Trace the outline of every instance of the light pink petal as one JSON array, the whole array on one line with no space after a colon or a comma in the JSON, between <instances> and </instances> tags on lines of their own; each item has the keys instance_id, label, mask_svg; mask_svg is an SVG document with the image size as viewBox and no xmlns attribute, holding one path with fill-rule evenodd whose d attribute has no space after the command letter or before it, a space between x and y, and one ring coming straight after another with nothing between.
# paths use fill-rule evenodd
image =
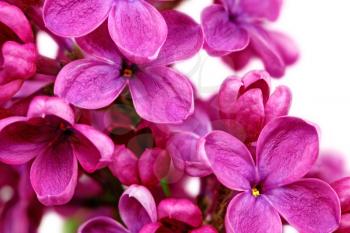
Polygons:
<instances>
[{"instance_id":1,"label":"light pink petal","mask_svg":"<svg viewBox=\"0 0 350 233\"><path fill-rule=\"evenodd\" d=\"M318 155L319 143L317 131L315 127L301 119L293 117L280 117L267 124L262 131L257 142L256 157L260 179L264 181L264 185L270 187L279 186L293 182L304 176L311 168L316 161Z\"/></svg>"},{"instance_id":2,"label":"light pink petal","mask_svg":"<svg viewBox=\"0 0 350 233\"><path fill-rule=\"evenodd\" d=\"M153 148L151 149L146 149L142 154L139 159L138 167L139 171L140 178L142 182L143 185L150 186L155 186L155 185L159 184L160 180L166 176L168 174L170 165L170 157L166 151L162 149L157 148Z\"/></svg>"},{"instance_id":3,"label":"light pink petal","mask_svg":"<svg viewBox=\"0 0 350 233\"><path fill-rule=\"evenodd\" d=\"M287 86L278 86L274 92L272 94L267 102L265 106L265 121L266 123L277 117L282 116L288 115L292 100L292 94L290 90Z\"/></svg>"},{"instance_id":4,"label":"light pink petal","mask_svg":"<svg viewBox=\"0 0 350 233\"><path fill-rule=\"evenodd\" d=\"M1 1L0 4L0 22L4 24L12 30L23 42L28 43L33 42L34 38L30 24L27 19L23 12L17 7L13 5L11 5L5 2Z\"/></svg>"},{"instance_id":5,"label":"light pink petal","mask_svg":"<svg viewBox=\"0 0 350 233\"><path fill-rule=\"evenodd\" d=\"M271 36L272 41L280 53L285 63L285 64L290 65L294 63L298 60L299 56L299 51L297 46L293 40L291 38L284 34L276 31L268 31L270 38Z\"/></svg>"},{"instance_id":6,"label":"light pink petal","mask_svg":"<svg viewBox=\"0 0 350 233\"><path fill-rule=\"evenodd\" d=\"M259 18L265 18L271 21L275 21L278 18L283 1L284 0L263 0L265 1L257 0L240 0L239 2L239 6L240 10L249 15L252 17Z\"/></svg>"},{"instance_id":7,"label":"light pink petal","mask_svg":"<svg viewBox=\"0 0 350 233\"><path fill-rule=\"evenodd\" d=\"M265 71L256 70L249 72L244 76L242 80L246 91L252 89L257 88L261 89L261 91L263 95L264 103L266 103L270 95L270 91L271 81L270 75Z\"/></svg>"},{"instance_id":8,"label":"light pink petal","mask_svg":"<svg viewBox=\"0 0 350 233\"><path fill-rule=\"evenodd\" d=\"M80 48L82 48L88 55L92 55L101 59L106 59L112 63L121 64L121 58L117 47L111 38L109 34L108 27L107 23L103 23L103 24L93 31L85 36L77 38L76 37L76 41Z\"/></svg>"},{"instance_id":9,"label":"light pink petal","mask_svg":"<svg viewBox=\"0 0 350 233\"><path fill-rule=\"evenodd\" d=\"M220 131L214 131L205 136L204 148L210 165L214 173L222 184L231 189L236 190L250 190L252 184L256 182L256 175L253 158L248 150L244 144L236 138L227 133Z\"/></svg>"},{"instance_id":10,"label":"light pink petal","mask_svg":"<svg viewBox=\"0 0 350 233\"><path fill-rule=\"evenodd\" d=\"M229 14L221 5L214 4L204 9L201 16L201 21L205 38L205 45L209 54L216 56L221 56L229 54L229 53L239 51L243 49L248 45L249 41L249 37L247 31L234 23L235 22L230 21Z\"/></svg>"},{"instance_id":11,"label":"light pink petal","mask_svg":"<svg viewBox=\"0 0 350 233\"><path fill-rule=\"evenodd\" d=\"M136 111L143 119L156 123L180 123L187 119L194 111L193 94L192 86L186 77L170 68L166 67L160 67L153 66L148 68L143 72L139 72L136 74L136 78L129 81L130 89Z\"/></svg>"},{"instance_id":12,"label":"light pink petal","mask_svg":"<svg viewBox=\"0 0 350 233\"><path fill-rule=\"evenodd\" d=\"M332 187L336 192L340 200L341 206L342 211L343 213L350 212L350 177L346 177L332 183L331 185Z\"/></svg>"},{"instance_id":13,"label":"light pink petal","mask_svg":"<svg viewBox=\"0 0 350 233\"><path fill-rule=\"evenodd\" d=\"M117 98L124 88L127 81L119 76L119 67L95 60L81 59L83 60L77 60L70 63L63 68L58 75L55 84L54 93L68 102L80 108L95 109L104 107L110 104Z\"/></svg>"},{"instance_id":14,"label":"light pink petal","mask_svg":"<svg viewBox=\"0 0 350 233\"><path fill-rule=\"evenodd\" d=\"M33 158L40 155L45 149L52 139L55 134L55 130L52 129L46 120L40 118L27 121L23 121L24 119L11 118L7 123L8 123L0 132L0 161L9 164L21 164L25 163L29 161Z\"/></svg>"},{"instance_id":15,"label":"light pink petal","mask_svg":"<svg viewBox=\"0 0 350 233\"><path fill-rule=\"evenodd\" d=\"M47 115L54 115L59 117L65 120L71 124L74 124L75 120L74 117L74 113L71 107L61 99L57 97L41 96L36 96L30 103L28 111L27 116L31 118L34 117L44 117Z\"/></svg>"},{"instance_id":16,"label":"light pink petal","mask_svg":"<svg viewBox=\"0 0 350 233\"><path fill-rule=\"evenodd\" d=\"M80 226L78 230L78 233L129 233L129 231L127 230L120 224L114 220L108 217L104 217L100 216L102 217L97 217L90 219Z\"/></svg>"},{"instance_id":17,"label":"light pink petal","mask_svg":"<svg viewBox=\"0 0 350 233\"><path fill-rule=\"evenodd\" d=\"M186 15L177 11L173 10L169 10L167 11L163 11L162 14L167 24L168 28L168 33L167 38L159 53L158 58L151 64L166 65L171 64L177 61L187 59L191 57L197 53L201 48L203 44L203 33L200 25L196 23L193 19Z\"/></svg>"},{"instance_id":18,"label":"light pink petal","mask_svg":"<svg viewBox=\"0 0 350 233\"><path fill-rule=\"evenodd\" d=\"M113 2L113 0L88 0L90 1L82 0L73 1L69 0L46 0L43 9L43 15L46 27L57 35L65 37L77 37L85 35L97 28L107 17Z\"/></svg>"},{"instance_id":19,"label":"light pink petal","mask_svg":"<svg viewBox=\"0 0 350 233\"><path fill-rule=\"evenodd\" d=\"M262 60L264 64L265 68L270 74L271 76L279 78L283 76L285 72L285 67L286 65L279 51L271 41L272 40L268 33L262 28L257 26L246 27L246 29L249 33L251 40L252 46L257 54Z\"/></svg>"},{"instance_id":20,"label":"light pink petal","mask_svg":"<svg viewBox=\"0 0 350 233\"><path fill-rule=\"evenodd\" d=\"M193 227L199 227L202 223L202 216L201 211L198 206L197 206L192 202L187 199L182 199L168 198L161 201L158 206L158 217L161 221L163 219L176 220L185 223Z\"/></svg>"},{"instance_id":21,"label":"light pink petal","mask_svg":"<svg viewBox=\"0 0 350 233\"><path fill-rule=\"evenodd\" d=\"M123 193L119 201L119 205L118 205L121 218L131 233L138 233L141 228L145 225L153 222L153 223L157 221L157 214L156 205L153 197L149 190L142 186L136 185L132 185Z\"/></svg>"},{"instance_id":22,"label":"light pink petal","mask_svg":"<svg viewBox=\"0 0 350 233\"><path fill-rule=\"evenodd\" d=\"M71 145L67 142L59 142L53 144L49 147L39 156L35 159L32 165L30 175L31 182L34 189L40 202L47 206L66 204L72 198L77 183L78 165L77 161L73 153Z\"/></svg>"},{"instance_id":23,"label":"light pink petal","mask_svg":"<svg viewBox=\"0 0 350 233\"><path fill-rule=\"evenodd\" d=\"M200 176L198 177L206 176L212 173L212 171L209 165L205 159L205 154L200 149L200 137L190 132L179 132L170 137L167 143L167 149L171 157L175 167L180 170L184 171L188 174L192 176Z\"/></svg>"},{"instance_id":24,"label":"light pink petal","mask_svg":"<svg viewBox=\"0 0 350 233\"><path fill-rule=\"evenodd\" d=\"M167 35L167 26L165 21L161 14L150 4L143 0L139 0L137 1L116 1L114 6L111 11L108 22L109 31L112 38L123 54L131 61L138 64L145 63L155 59L157 57L162 46L165 42Z\"/></svg>"},{"instance_id":25,"label":"light pink petal","mask_svg":"<svg viewBox=\"0 0 350 233\"><path fill-rule=\"evenodd\" d=\"M280 217L277 211L261 196L256 198L249 193L245 192L237 195L232 199L227 208L225 219L225 228L227 233L250 233L254 232L259 233L282 233L282 225Z\"/></svg>"},{"instance_id":26,"label":"light pink petal","mask_svg":"<svg viewBox=\"0 0 350 233\"><path fill-rule=\"evenodd\" d=\"M339 226L340 218L340 207L339 200L334 190L325 182L315 179L302 179L302 180L286 186L268 191L266 195L269 201L274 207L284 218L288 223L301 232L314 233L333 232Z\"/></svg>"},{"instance_id":27,"label":"light pink petal","mask_svg":"<svg viewBox=\"0 0 350 233\"><path fill-rule=\"evenodd\" d=\"M138 184L140 183L139 179L138 166L138 157L129 149L123 145L115 148L115 151L113 155L112 162L110 163L109 168L113 175L119 179L122 184L129 186L133 184Z\"/></svg>"}]
</instances>

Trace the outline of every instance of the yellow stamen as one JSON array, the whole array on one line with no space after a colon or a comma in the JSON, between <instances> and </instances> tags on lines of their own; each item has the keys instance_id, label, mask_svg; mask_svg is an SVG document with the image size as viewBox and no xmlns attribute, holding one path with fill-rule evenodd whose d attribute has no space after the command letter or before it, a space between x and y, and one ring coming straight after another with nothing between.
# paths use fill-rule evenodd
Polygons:
<instances>
[{"instance_id":1,"label":"yellow stamen","mask_svg":"<svg viewBox=\"0 0 350 233\"><path fill-rule=\"evenodd\" d=\"M255 198L256 197L260 196L260 192L255 186L252 190L252 194Z\"/></svg>"},{"instance_id":2,"label":"yellow stamen","mask_svg":"<svg viewBox=\"0 0 350 233\"><path fill-rule=\"evenodd\" d=\"M130 69L126 68L125 70L124 68L123 75L124 77L128 77L128 78L132 77L133 73L134 72Z\"/></svg>"}]
</instances>

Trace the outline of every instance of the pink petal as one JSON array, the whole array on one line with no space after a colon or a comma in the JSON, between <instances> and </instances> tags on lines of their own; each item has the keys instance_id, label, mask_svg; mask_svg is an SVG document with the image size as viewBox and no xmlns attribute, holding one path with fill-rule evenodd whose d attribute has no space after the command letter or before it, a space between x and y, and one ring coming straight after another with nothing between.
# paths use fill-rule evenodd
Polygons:
<instances>
[{"instance_id":1,"label":"pink petal","mask_svg":"<svg viewBox=\"0 0 350 233\"><path fill-rule=\"evenodd\" d=\"M249 38L248 34L245 30L229 20L229 13L225 10L223 6L215 4L204 9L201 16L201 21L205 38L207 48L207 52L212 55L219 56L230 54L228 53L239 51L243 49L247 46L249 42Z\"/></svg>"},{"instance_id":2,"label":"pink petal","mask_svg":"<svg viewBox=\"0 0 350 233\"><path fill-rule=\"evenodd\" d=\"M119 201L119 209L120 215L123 221L131 233L138 233L141 228L145 225L153 222L153 223L157 221L157 214L156 205L153 197L151 193L145 187L137 185L132 185L123 193Z\"/></svg>"},{"instance_id":3,"label":"pink petal","mask_svg":"<svg viewBox=\"0 0 350 233\"><path fill-rule=\"evenodd\" d=\"M233 76L228 78L222 83L218 96L219 106L221 113L223 113L227 118L231 115L234 110L236 101L240 94L242 88L243 90L243 82L237 77Z\"/></svg>"},{"instance_id":4,"label":"pink petal","mask_svg":"<svg viewBox=\"0 0 350 233\"><path fill-rule=\"evenodd\" d=\"M22 86L23 82L23 80L14 80L12 81L2 85L0 83L0 105L2 105L8 101L19 91ZM1 70L0 72L1 74Z\"/></svg>"},{"instance_id":5,"label":"pink petal","mask_svg":"<svg viewBox=\"0 0 350 233\"><path fill-rule=\"evenodd\" d=\"M112 161L109 166L110 171L112 172L114 176L118 178L122 184L127 185L138 184L140 183L139 179L138 168L138 159L134 153L123 145L115 148L115 150Z\"/></svg>"},{"instance_id":6,"label":"pink petal","mask_svg":"<svg viewBox=\"0 0 350 233\"><path fill-rule=\"evenodd\" d=\"M250 153L244 144L236 138L227 133L220 131L213 131L205 137L204 147L208 160L213 172L222 184L231 189L236 190L250 190L251 184L255 183L256 179L256 174L254 164L254 162Z\"/></svg>"},{"instance_id":7,"label":"pink petal","mask_svg":"<svg viewBox=\"0 0 350 233\"><path fill-rule=\"evenodd\" d=\"M89 33L98 27L107 17L113 2L113 0L88 0L90 1L82 0L75 1L65 0L46 0L43 9L43 15L46 27L57 35L65 37L77 37L85 35Z\"/></svg>"},{"instance_id":8,"label":"pink petal","mask_svg":"<svg viewBox=\"0 0 350 233\"><path fill-rule=\"evenodd\" d=\"M340 227L333 233L346 233L350 232L350 213L346 213L348 214L343 214L341 217Z\"/></svg>"},{"instance_id":9,"label":"pink petal","mask_svg":"<svg viewBox=\"0 0 350 233\"><path fill-rule=\"evenodd\" d=\"M159 184L160 180L165 177L168 173L170 164L170 158L167 152L167 151L157 148L154 148L150 149L146 149L142 154L140 157L138 165L139 172L142 183L143 184L147 186L154 186L158 184Z\"/></svg>"},{"instance_id":10,"label":"pink petal","mask_svg":"<svg viewBox=\"0 0 350 233\"><path fill-rule=\"evenodd\" d=\"M1 1L0 4L0 22L4 24L12 30L22 41L26 43L30 43L34 41L34 38L30 24L27 19L23 12L17 7L13 5L8 4L8 3Z\"/></svg>"},{"instance_id":11,"label":"pink petal","mask_svg":"<svg viewBox=\"0 0 350 233\"><path fill-rule=\"evenodd\" d=\"M95 109L107 106L117 98L124 88L127 81L119 76L119 67L111 65L104 62L85 59L77 60L70 63L63 68L58 75L55 83L54 92L58 96L63 98L70 103L80 108Z\"/></svg>"},{"instance_id":12,"label":"pink petal","mask_svg":"<svg viewBox=\"0 0 350 233\"><path fill-rule=\"evenodd\" d=\"M120 224L114 220L108 217L104 217L100 216L102 217L97 217L90 219L80 226L78 230L78 233L129 233L129 231L127 230Z\"/></svg>"},{"instance_id":13,"label":"pink petal","mask_svg":"<svg viewBox=\"0 0 350 233\"><path fill-rule=\"evenodd\" d=\"M139 0L137 1L116 1L114 6L111 11L108 22L109 31L112 38L122 53L131 61L138 64L145 63L155 59L157 57L162 46L165 42L167 35L167 26L165 21L161 14L150 4L143 0Z\"/></svg>"},{"instance_id":14,"label":"pink petal","mask_svg":"<svg viewBox=\"0 0 350 233\"><path fill-rule=\"evenodd\" d=\"M138 72L135 79L131 79L129 82L129 86L136 111L140 116L146 120L156 123L181 123L191 115L194 111L193 94L192 86L186 77L170 68L166 67L155 67L149 67L143 72Z\"/></svg>"},{"instance_id":15,"label":"pink petal","mask_svg":"<svg viewBox=\"0 0 350 233\"><path fill-rule=\"evenodd\" d=\"M311 168L316 161L318 155L319 143L317 131L315 127L306 122L301 119L293 117L280 117L267 124L262 131L257 142L257 159L257 163L260 179L264 181L264 186L273 187L283 185L296 181L305 175Z\"/></svg>"},{"instance_id":16,"label":"pink petal","mask_svg":"<svg viewBox=\"0 0 350 233\"><path fill-rule=\"evenodd\" d=\"M233 198L229 204L227 208L225 219L225 227L227 233L250 233L254 232L261 233L282 233L282 223L277 211L261 196L256 198L249 193L240 193Z\"/></svg>"},{"instance_id":17,"label":"pink petal","mask_svg":"<svg viewBox=\"0 0 350 233\"><path fill-rule=\"evenodd\" d=\"M240 0L239 2L239 6L240 10L249 15L252 17L259 18L265 18L271 21L275 21L278 18L283 1L284 0L263 0L265 1L257 0Z\"/></svg>"},{"instance_id":18,"label":"pink petal","mask_svg":"<svg viewBox=\"0 0 350 233\"><path fill-rule=\"evenodd\" d=\"M266 195L269 201L274 207L284 218L288 223L301 232L313 233L328 232L332 232L338 228L340 220L340 207L339 200L334 190L325 182L315 179L302 179L302 180L286 186L268 191Z\"/></svg>"},{"instance_id":19,"label":"pink petal","mask_svg":"<svg viewBox=\"0 0 350 233\"><path fill-rule=\"evenodd\" d=\"M0 120L0 131L8 125L9 125L15 122L22 121L26 121L27 119L26 117L18 116L11 116L13 117L8 117Z\"/></svg>"},{"instance_id":20,"label":"pink petal","mask_svg":"<svg viewBox=\"0 0 350 233\"><path fill-rule=\"evenodd\" d=\"M148 224L143 227L142 228L139 232L140 233L156 233L158 229L162 227L162 224L158 222L154 223L152 223Z\"/></svg>"},{"instance_id":21,"label":"pink petal","mask_svg":"<svg viewBox=\"0 0 350 233\"><path fill-rule=\"evenodd\" d=\"M332 183L331 185L332 187L336 192L340 200L341 206L342 211L343 213L350 212L350 177L346 177Z\"/></svg>"},{"instance_id":22,"label":"pink petal","mask_svg":"<svg viewBox=\"0 0 350 233\"><path fill-rule=\"evenodd\" d=\"M25 163L29 161L33 158L41 154L45 150L47 146L51 141L55 133L47 120L39 118L32 119L28 121L23 121L19 119L10 118L12 122L2 129L0 133L0 161L10 164L21 164Z\"/></svg>"},{"instance_id":23,"label":"pink petal","mask_svg":"<svg viewBox=\"0 0 350 233\"><path fill-rule=\"evenodd\" d=\"M103 23L103 24L93 31L85 36L77 38L76 39L77 44L89 55L92 55L100 59L104 59L112 63L121 64L121 58L117 47L111 38L109 34L108 27L107 23Z\"/></svg>"},{"instance_id":24,"label":"pink petal","mask_svg":"<svg viewBox=\"0 0 350 233\"><path fill-rule=\"evenodd\" d=\"M249 72L243 77L242 81L244 85L246 91L251 89L258 88L260 89L263 95L264 103L266 103L269 98L270 94L271 79L269 74L265 71L262 71L257 70Z\"/></svg>"},{"instance_id":25,"label":"pink petal","mask_svg":"<svg viewBox=\"0 0 350 233\"><path fill-rule=\"evenodd\" d=\"M72 148L69 142L57 142L52 145L34 160L31 169L30 177L33 188L35 191L40 202L46 206L66 204L72 198L77 182L78 165L75 157L73 154Z\"/></svg>"},{"instance_id":26,"label":"pink petal","mask_svg":"<svg viewBox=\"0 0 350 233\"><path fill-rule=\"evenodd\" d=\"M63 119L73 125L75 121L74 117L74 113L71 107L61 99L57 97L41 96L36 96L30 103L28 111L27 116L31 118L36 117L44 117L47 115L54 115L59 117Z\"/></svg>"},{"instance_id":27,"label":"pink petal","mask_svg":"<svg viewBox=\"0 0 350 233\"><path fill-rule=\"evenodd\" d=\"M299 51L297 46L293 40L286 35L282 33L275 31L268 31L270 38L271 36L272 41L278 50L282 57L285 63L285 64L290 65L294 63L298 60L299 56Z\"/></svg>"},{"instance_id":28,"label":"pink petal","mask_svg":"<svg viewBox=\"0 0 350 233\"><path fill-rule=\"evenodd\" d=\"M201 227L190 231L189 233L217 233L217 231L214 227L210 226L203 226Z\"/></svg>"},{"instance_id":29,"label":"pink petal","mask_svg":"<svg viewBox=\"0 0 350 233\"><path fill-rule=\"evenodd\" d=\"M196 23L193 19L186 15L177 11L173 10L169 10L167 11L163 11L162 14L167 24L168 28L168 33L167 38L159 53L158 58L151 64L166 65L171 64L177 61L187 59L195 55L201 48L203 44L203 33L200 25Z\"/></svg>"},{"instance_id":30,"label":"pink petal","mask_svg":"<svg viewBox=\"0 0 350 233\"><path fill-rule=\"evenodd\" d=\"M180 170L183 171L192 176L200 176L198 177L206 176L212 173L212 171L205 159L205 153L201 153L200 148L200 137L190 132L179 132L170 137L167 143L167 149L171 157L175 167Z\"/></svg>"},{"instance_id":31,"label":"pink petal","mask_svg":"<svg viewBox=\"0 0 350 233\"><path fill-rule=\"evenodd\" d=\"M288 115L292 100L292 94L289 88L285 86L278 86L274 92L272 94L266 104L265 109L265 121L266 123L277 117L282 116Z\"/></svg>"}]
</instances>

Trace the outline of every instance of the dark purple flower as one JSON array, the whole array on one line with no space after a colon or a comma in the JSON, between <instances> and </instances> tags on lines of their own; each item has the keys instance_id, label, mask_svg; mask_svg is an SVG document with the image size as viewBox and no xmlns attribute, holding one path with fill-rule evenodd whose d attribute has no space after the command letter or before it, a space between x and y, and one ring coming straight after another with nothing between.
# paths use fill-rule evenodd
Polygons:
<instances>
[{"instance_id":1,"label":"dark purple flower","mask_svg":"<svg viewBox=\"0 0 350 233\"><path fill-rule=\"evenodd\" d=\"M226 233L242 233L261 232L278 233L282 232L282 225L280 215L291 225L301 232L316 233L331 233L338 227L340 220L340 206L338 197L333 189L326 183L317 179L308 179L302 178L311 168L317 159L319 144L317 132L315 127L300 119L292 117L279 117L267 124L261 133L256 146L256 161L243 143L231 135L221 131L213 131L206 136L203 145L207 155L208 161L214 173L222 184L233 190L240 191L230 202L227 208L225 219Z\"/></svg>"},{"instance_id":2,"label":"dark purple flower","mask_svg":"<svg viewBox=\"0 0 350 233\"><path fill-rule=\"evenodd\" d=\"M78 161L83 168L88 172L92 172L109 162L114 149L113 142L106 136L90 126L82 124L76 124L73 111L67 104L57 97L49 97L39 96L34 98L29 107L27 117L11 117L0 120L0 161L9 164L24 164L34 159L31 166L30 177L31 183L38 198L44 205L57 205L67 203L73 196L77 181L78 173Z\"/></svg>"},{"instance_id":3,"label":"dark purple flower","mask_svg":"<svg viewBox=\"0 0 350 233\"><path fill-rule=\"evenodd\" d=\"M162 46L166 40L168 31L166 22L158 10L145 0L133 0L129 1L121 0L80 0L76 1L68 0L46 0L44 4L43 13L46 27L59 36L70 37L79 37L87 35L97 28L108 18L108 30L113 40L123 54L131 61L138 63L144 63L154 59L157 57Z\"/></svg>"},{"instance_id":4,"label":"dark purple flower","mask_svg":"<svg viewBox=\"0 0 350 233\"><path fill-rule=\"evenodd\" d=\"M0 57L0 106L7 101L19 91L24 81L36 73L36 65L37 53L34 41L34 36L30 24L22 11L17 7L2 1L0 1L0 46L1 50Z\"/></svg>"},{"instance_id":5,"label":"dark purple flower","mask_svg":"<svg viewBox=\"0 0 350 233\"><path fill-rule=\"evenodd\" d=\"M126 86L128 86L131 94L136 111L142 118L149 121L159 123L180 123L193 113L193 91L190 83L185 76L166 66L177 61L191 57L201 48L203 39L202 32L199 25L186 15L175 11L167 11L162 13L168 25L169 32L167 40L161 50L157 59L149 63L141 65L131 62L121 57L116 46L115 47L107 32L107 28L105 24L87 36L77 39L78 44L92 57L87 59L83 59L72 62L65 66L58 75L55 85L55 94L63 98L67 101L81 108L94 109L105 107L114 101Z\"/></svg>"},{"instance_id":6,"label":"dark purple flower","mask_svg":"<svg viewBox=\"0 0 350 233\"><path fill-rule=\"evenodd\" d=\"M298 57L298 52L293 42L285 35L281 33L267 30L264 26L265 21L274 21L278 18L280 10L282 4L282 0L267 0L263 1L257 0L221 0L222 4L214 4L204 9L202 13L202 24L205 37L205 48L210 55L217 56L229 55L225 60L236 69L241 69L248 63L251 57L256 56L261 58L267 71L274 77L279 77L283 76L286 66L295 62Z\"/></svg>"}]
</instances>

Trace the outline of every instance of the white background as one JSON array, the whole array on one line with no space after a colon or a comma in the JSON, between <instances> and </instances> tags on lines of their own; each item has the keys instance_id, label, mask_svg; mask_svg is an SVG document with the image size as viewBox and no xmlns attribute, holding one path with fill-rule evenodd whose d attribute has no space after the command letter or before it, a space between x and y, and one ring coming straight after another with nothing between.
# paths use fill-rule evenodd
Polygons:
<instances>
[{"instance_id":1,"label":"white background","mask_svg":"<svg viewBox=\"0 0 350 233\"><path fill-rule=\"evenodd\" d=\"M321 150L335 150L343 154L347 167L350 168L350 102L350 79L349 75L350 63L349 55L350 51L350 0L286 0L279 21L270 26L275 29L279 29L293 37L299 46L301 53L301 57L298 63L288 69L285 77L280 80L273 80L273 85L285 84L290 87L293 93L293 103L290 114L304 118L318 124L321 129ZM203 96L208 96L218 90L221 83L232 71L220 63L219 59L208 57L204 51L197 56L176 66L189 76L196 85ZM210 4L211 0L187 0L179 9L186 12L199 22L201 9ZM52 226L56 226L61 222L56 216L52 215L45 219L41 228L41 233L62 233L59 227L52 229ZM40 51L49 55L54 47L46 40ZM258 63L254 63L251 67L258 69L263 67ZM295 232L289 228L286 232Z\"/></svg>"}]
</instances>

